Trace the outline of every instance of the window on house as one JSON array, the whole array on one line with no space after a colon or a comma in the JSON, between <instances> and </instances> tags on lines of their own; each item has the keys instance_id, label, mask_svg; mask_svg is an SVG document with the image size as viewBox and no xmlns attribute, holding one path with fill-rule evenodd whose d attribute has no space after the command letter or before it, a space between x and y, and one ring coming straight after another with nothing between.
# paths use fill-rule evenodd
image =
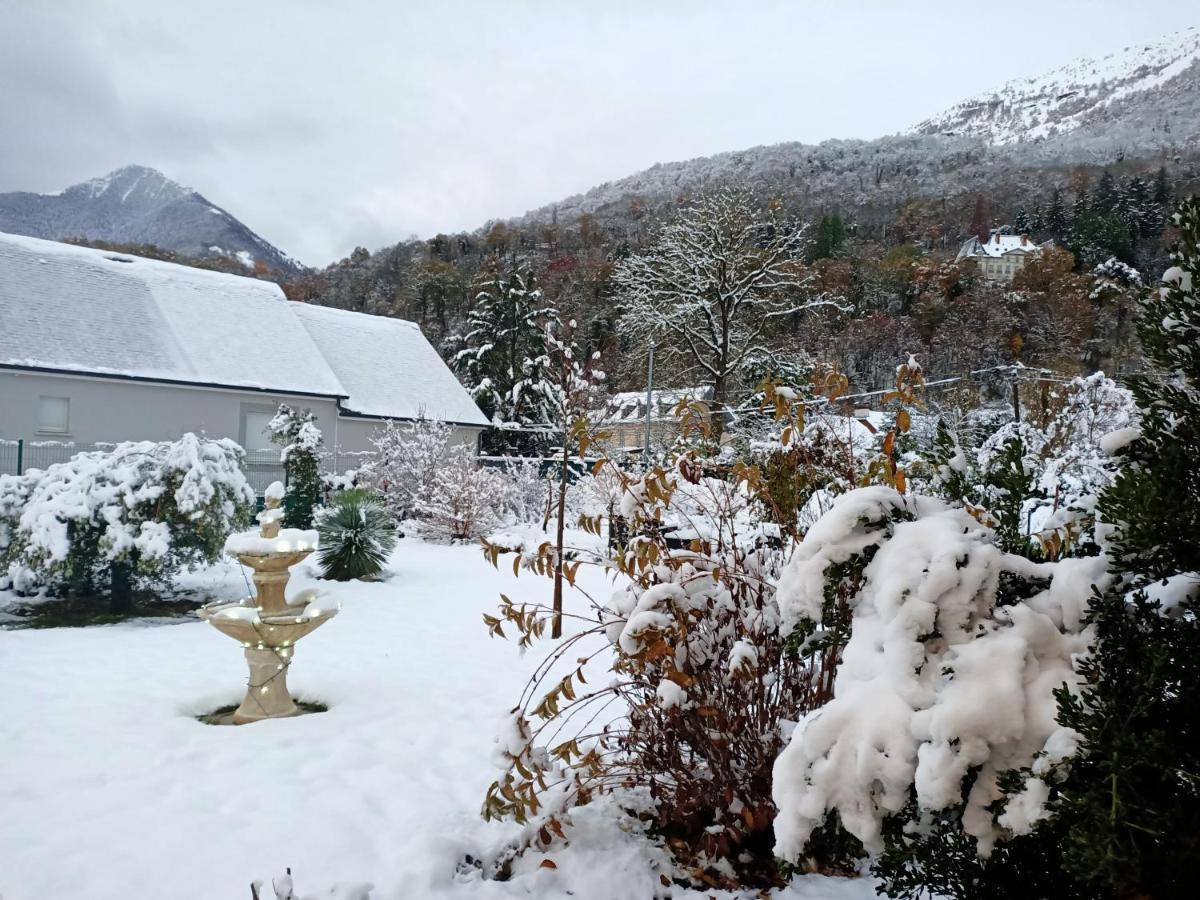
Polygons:
<instances>
[{"instance_id":1,"label":"window on house","mask_svg":"<svg viewBox=\"0 0 1200 900\"><path fill-rule=\"evenodd\" d=\"M69 398L48 396L39 396L39 402L37 431L44 433L65 434L69 432Z\"/></svg>"},{"instance_id":2,"label":"window on house","mask_svg":"<svg viewBox=\"0 0 1200 900\"><path fill-rule=\"evenodd\" d=\"M274 410L250 410L244 411L244 431L242 437L243 448L250 452L271 449L273 446L269 437L266 432L267 426L274 416Z\"/></svg>"}]
</instances>

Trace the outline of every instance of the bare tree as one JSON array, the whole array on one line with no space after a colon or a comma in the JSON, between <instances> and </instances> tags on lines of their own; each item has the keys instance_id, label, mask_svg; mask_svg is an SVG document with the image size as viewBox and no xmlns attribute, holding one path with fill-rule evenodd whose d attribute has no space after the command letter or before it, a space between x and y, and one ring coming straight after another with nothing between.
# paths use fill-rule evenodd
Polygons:
<instances>
[{"instance_id":1,"label":"bare tree","mask_svg":"<svg viewBox=\"0 0 1200 900\"><path fill-rule=\"evenodd\" d=\"M623 309L620 328L639 350L654 341L660 354L682 374L713 383L715 429L720 434L731 385L741 365L756 351L763 350L773 321L811 307L834 304L830 298L810 291L813 281L801 260L806 246L804 225L785 219L777 201L763 206L742 190L722 190L700 199L662 229L655 244L643 253L632 255L618 264L613 277Z\"/></svg>"}]
</instances>

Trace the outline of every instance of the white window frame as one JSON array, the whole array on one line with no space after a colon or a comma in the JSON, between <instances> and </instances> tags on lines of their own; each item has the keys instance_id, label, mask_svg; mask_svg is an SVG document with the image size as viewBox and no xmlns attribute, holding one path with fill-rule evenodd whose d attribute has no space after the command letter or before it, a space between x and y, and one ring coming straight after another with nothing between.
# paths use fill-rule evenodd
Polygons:
<instances>
[{"instance_id":1,"label":"white window frame","mask_svg":"<svg viewBox=\"0 0 1200 900\"><path fill-rule=\"evenodd\" d=\"M70 398L50 395L40 395L38 399L37 421L36 432L39 434L70 435ZM46 423L45 408L46 401L60 401L65 409L61 428Z\"/></svg>"}]
</instances>

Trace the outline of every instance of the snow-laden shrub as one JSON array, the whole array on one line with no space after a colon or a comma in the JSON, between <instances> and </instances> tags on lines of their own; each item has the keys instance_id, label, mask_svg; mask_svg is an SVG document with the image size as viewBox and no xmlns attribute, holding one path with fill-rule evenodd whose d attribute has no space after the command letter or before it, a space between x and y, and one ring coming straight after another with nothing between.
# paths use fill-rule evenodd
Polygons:
<instances>
[{"instance_id":1,"label":"snow-laden shrub","mask_svg":"<svg viewBox=\"0 0 1200 900\"><path fill-rule=\"evenodd\" d=\"M543 474L541 460L536 458L514 458L506 462L503 471L508 483L503 512L504 517L515 524L526 525L539 524L544 528L548 526L550 515L550 482Z\"/></svg>"},{"instance_id":2,"label":"snow-laden shrub","mask_svg":"<svg viewBox=\"0 0 1200 900\"><path fill-rule=\"evenodd\" d=\"M1095 509L1098 496L1114 479L1117 466L1113 454L1119 445L1137 433L1138 414L1130 392L1099 372L1084 378L1076 378L1056 390L1057 407L1042 421L1003 422L973 450L962 448L941 422L920 481L921 489L967 505L978 518L995 529L1002 547L1022 555L1052 559L1095 546Z\"/></svg>"},{"instance_id":3,"label":"snow-laden shrub","mask_svg":"<svg viewBox=\"0 0 1200 900\"><path fill-rule=\"evenodd\" d=\"M342 581L375 577L380 573L396 543L396 534L394 521L389 513L371 493L363 489L353 488L337 492L331 505L316 512L315 522L319 536L317 559L322 571L322 577Z\"/></svg>"},{"instance_id":4,"label":"snow-laden shrub","mask_svg":"<svg viewBox=\"0 0 1200 900\"><path fill-rule=\"evenodd\" d=\"M595 469L602 509L606 506L603 488L616 483L615 511L628 523L628 535L606 551L578 547L566 553L565 576L574 585L580 565L595 565L619 578L619 587L607 601L589 596L590 609L566 609L567 633L536 670L499 740L498 760L507 771L488 791L483 810L486 817L510 817L527 824L526 839L543 846L562 836L573 808L610 793L645 817L675 855L680 875L709 886L769 885L781 878L773 852L771 770L796 711L813 709L827 698L836 646L803 658L790 651L772 586L785 550L763 539L755 496L762 487L755 467L715 465L692 449L679 451L672 463L635 475L604 459ZM503 597L499 615L484 617L495 635L515 628L523 647L550 634L555 611L549 603L515 603ZM493 563L505 551L519 552L519 566L552 579L557 563L555 546L546 539L536 546L487 546ZM580 664L595 658L610 660L611 675L600 678ZM580 524L598 538L603 530L599 517L584 517ZM826 855L813 853L823 863L846 861L831 844Z\"/></svg>"},{"instance_id":5,"label":"snow-laden shrub","mask_svg":"<svg viewBox=\"0 0 1200 900\"><path fill-rule=\"evenodd\" d=\"M42 590L52 593L120 590L165 579L184 565L218 560L227 534L247 523L255 497L242 472L243 450L231 440L208 440L189 433L175 442L123 442L110 451L84 452L44 470L31 469L20 476L0 476L0 572L13 589L22 592Z\"/></svg>"},{"instance_id":6,"label":"snow-laden shrub","mask_svg":"<svg viewBox=\"0 0 1200 900\"><path fill-rule=\"evenodd\" d=\"M420 419L410 423L390 421L375 432L371 440L376 452L358 473L358 482L376 492L395 519L401 521L411 515L418 500L428 495L437 471L446 465L452 448L452 427L438 420Z\"/></svg>"},{"instance_id":7,"label":"snow-laden shrub","mask_svg":"<svg viewBox=\"0 0 1200 900\"><path fill-rule=\"evenodd\" d=\"M808 533L779 580L778 599L784 630L797 630L810 641L834 628L848 635L830 703L803 716L774 768L777 850L782 858L796 861L829 812L874 855L883 852L890 834L898 840L920 833L937 816L951 816L984 857L1004 838L1028 833L1047 813L1048 779L1056 764L1074 752L1075 733L1057 723L1055 689L1079 687L1073 661L1091 643L1085 616L1093 585L1107 584L1106 562L1101 556L1038 564L998 548L994 533L961 507L928 497L903 495L887 487L867 487L845 494ZM848 609L836 608L833 599L848 597ZM891 831L885 826L899 818L903 827Z\"/></svg>"},{"instance_id":8,"label":"snow-laden shrub","mask_svg":"<svg viewBox=\"0 0 1200 900\"><path fill-rule=\"evenodd\" d=\"M472 447L458 444L450 450L444 463L435 469L426 493L414 501L414 511L422 520L422 528L431 536L447 540L477 540L499 525L511 485L502 472L480 465Z\"/></svg>"},{"instance_id":9,"label":"snow-laden shrub","mask_svg":"<svg viewBox=\"0 0 1200 900\"><path fill-rule=\"evenodd\" d=\"M314 510L321 504L324 490L320 468L320 459L323 436L316 424L316 416L309 410L297 410L281 403L276 414L268 424L267 431L273 443L281 447L280 458L286 473L286 492L283 504L285 514L284 523L286 527L308 529L312 527Z\"/></svg>"}]
</instances>

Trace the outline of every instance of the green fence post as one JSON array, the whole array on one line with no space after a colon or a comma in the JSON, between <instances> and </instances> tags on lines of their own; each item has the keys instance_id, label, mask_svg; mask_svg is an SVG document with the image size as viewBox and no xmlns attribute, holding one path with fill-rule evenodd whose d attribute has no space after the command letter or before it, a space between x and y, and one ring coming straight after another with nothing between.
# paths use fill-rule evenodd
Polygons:
<instances>
[{"instance_id":1,"label":"green fence post","mask_svg":"<svg viewBox=\"0 0 1200 900\"><path fill-rule=\"evenodd\" d=\"M19 476L23 474L23 457L24 439L18 439L17 444L17 453L16 474Z\"/></svg>"}]
</instances>

